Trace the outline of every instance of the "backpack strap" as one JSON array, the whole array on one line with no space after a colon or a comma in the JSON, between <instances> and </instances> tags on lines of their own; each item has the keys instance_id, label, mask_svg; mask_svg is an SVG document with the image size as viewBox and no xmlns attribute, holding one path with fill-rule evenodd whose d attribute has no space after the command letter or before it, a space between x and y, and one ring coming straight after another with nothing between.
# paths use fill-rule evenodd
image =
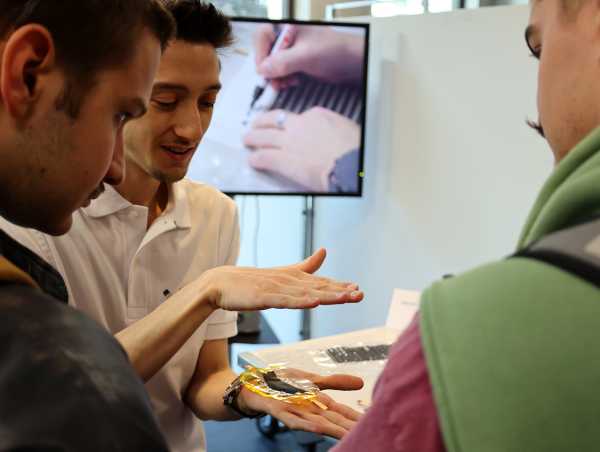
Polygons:
<instances>
[{"instance_id":1,"label":"backpack strap","mask_svg":"<svg viewBox=\"0 0 600 452\"><path fill-rule=\"evenodd\" d=\"M595 220L564 229L546 236L509 257L523 257L538 260L554 266L576 275L594 285L600 289L600 218Z\"/></svg>"}]
</instances>

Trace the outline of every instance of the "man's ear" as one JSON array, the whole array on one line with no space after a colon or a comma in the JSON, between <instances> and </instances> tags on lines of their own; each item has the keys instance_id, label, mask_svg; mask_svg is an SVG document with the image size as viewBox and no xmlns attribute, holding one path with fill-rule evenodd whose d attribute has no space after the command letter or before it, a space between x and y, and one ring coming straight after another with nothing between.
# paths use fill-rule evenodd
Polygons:
<instances>
[{"instance_id":1,"label":"man's ear","mask_svg":"<svg viewBox=\"0 0 600 452\"><path fill-rule=\"evenodd\" d=\"M11 34L5 44L0 70L0 95L5 108L11 116L17 119L26 119L31 113L36 101L39 97L43 87L39 80L52 69L55 68L55 51L54 42L50 33L46 28L36 24L27 24Z\"/></svg>"}]
</instances>

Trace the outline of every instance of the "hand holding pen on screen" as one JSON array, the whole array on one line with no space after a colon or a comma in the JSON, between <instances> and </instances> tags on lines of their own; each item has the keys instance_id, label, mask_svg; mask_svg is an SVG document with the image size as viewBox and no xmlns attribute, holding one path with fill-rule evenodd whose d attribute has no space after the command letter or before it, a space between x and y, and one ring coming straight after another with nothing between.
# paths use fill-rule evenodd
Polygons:
<instances>
[{"instance_id":1,"label":"hand holding pen on screen","mask_svg":"<svg viewBox=\"0 0 600 452\"><path fill-rule=\"evenodd\" d=\"M283 25L278 33L272 25L268 24L260 26L255 36L256 51L255 60L258 66L258 61L263 61L268 58L289 47L295 38L297 31L297 26L288 24ZM273 80L259 72L264 78L264 83L256 87L253 96L253 100L251 109L256 101L265 89L270 81L272 85L277 91L287 86L283 79Z\"/></svg>"},{"instance_id":2,"label":"hand holding pen on screen","mask_svg":"<svg viewBox=\"0 0 600 452\"><path fill-rule=\"evenodd\" d=\"M288 42L275 52L271 51L278 36L273 25L263 25L257 29L254 37L255 53L255 60L258 73L266 79L277 89L281 88L294 83L293 75L297 73L304 73L329 82L358 82L362 79L364 44L363 36L335 30L335 28L309 25L287 25L291 28L288 34Z\"/></svg>"}]
</instances>

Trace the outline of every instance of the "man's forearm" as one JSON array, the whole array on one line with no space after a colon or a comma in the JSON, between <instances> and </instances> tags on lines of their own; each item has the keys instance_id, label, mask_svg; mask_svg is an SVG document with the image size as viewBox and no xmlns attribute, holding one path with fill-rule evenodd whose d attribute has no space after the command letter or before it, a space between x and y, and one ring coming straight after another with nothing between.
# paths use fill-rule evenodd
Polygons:
<instances>
[{"instance_id":1,"label":"man's forearm","mask_svg":"<svg viewBox=\"0 0 600 452\"><path fill-rule=\"evenodd\" d=\"M174 294L151 313L115 335L126 351L133 366L144 381L149 380L177 352L203 322L216 310L209 301L210 297L209 289L199 280L185 287Z\"/></svg>"},{"instance_id":2,"label":"man's forearm","mask_svg":"<svg viewBox=\"0 0 600 452\"><path fill-rule=\"evenodd\" d=\"M188 388L185 401L195 414L199 418L203 420L216 420L223 421L240 419L242 417L223 404L223 396L228 386L238 376L229 368L214 373L204 380L197 384L193 384Z\"/></svg>"}]
</instances>

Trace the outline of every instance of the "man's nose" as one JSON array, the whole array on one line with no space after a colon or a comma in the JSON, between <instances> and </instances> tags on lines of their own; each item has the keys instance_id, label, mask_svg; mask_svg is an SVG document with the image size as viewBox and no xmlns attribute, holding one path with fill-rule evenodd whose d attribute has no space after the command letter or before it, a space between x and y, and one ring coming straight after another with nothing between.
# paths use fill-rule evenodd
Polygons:
<instances>
[{"instance_id":1,"label":"man's nose","mask_svg":"<svg viewBox=\"0 0 600 452\"><path fill-rule=\"evenodd\" d=\"M196 109L193 112L189 111L181 114L175 127L175 134L180 137L192 143L196 143L200 141L204 133L204 129L200 112Z\"/></svg>"}]
</instances>

